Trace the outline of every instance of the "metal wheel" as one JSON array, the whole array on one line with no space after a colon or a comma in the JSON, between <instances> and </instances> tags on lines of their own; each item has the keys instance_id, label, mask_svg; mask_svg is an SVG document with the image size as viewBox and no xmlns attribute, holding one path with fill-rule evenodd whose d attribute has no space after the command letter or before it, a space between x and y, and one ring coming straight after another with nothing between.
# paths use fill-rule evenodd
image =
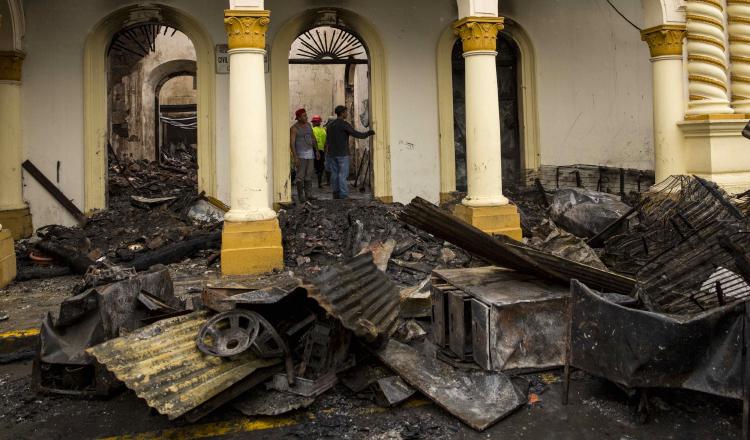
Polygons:
<instances>
[{"instance_id":1,"label":"metal wheel","mask_svg":"<svg viewBox=\"0 0 750 440\"><path fill-rule=\"evenodd\" d=\"M234 356L247 350L255 341L258 335L260 328L259 316L255 312L235 309L217 314L207 321L199 331L196 343L199 350L206 354L222 357Z\"/></svg>"}]
</instances>

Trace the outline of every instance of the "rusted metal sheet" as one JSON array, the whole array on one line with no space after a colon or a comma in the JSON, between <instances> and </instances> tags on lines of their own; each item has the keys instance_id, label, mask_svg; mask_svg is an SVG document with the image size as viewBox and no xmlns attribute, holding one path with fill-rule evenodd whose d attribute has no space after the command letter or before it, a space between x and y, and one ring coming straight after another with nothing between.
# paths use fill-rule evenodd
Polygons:
<instances>
[{"instance_id":1,"label":"rusted metal sheet","mask_svg":"<svg viewBox=\"0 0 750 440\"><path fill-rule=\"evenodd\" d=\"M376 352L377 357L400 376L406 382L420 391L440 406L474 429L484 430L508 415L526 402L525 392L518 389L504 373L477 370L467 371L454 368L436 358L435 352L436 347L428 341L412 346L390 339L387 344Z\"/></svg>"},{"instance_id":2,"label":"rusted metal sheet","mask_svg":"<svg viewBox=\"0 0 750 440\"><path fill-rule=\"evenodd\" d=\"M389 336L396 330L400 304L399 293L391 279L376 267L371 253L365 253L346 262L328 268L312 281L313 285L308 287L308 295L329 313L341 321L343 325L356 335L370 341Z\"/></svg>"},{"instance_id":3,"label":"rusted metal sheet","mask_svg":"<svg viewBox=\"0 0 750 440\"><path fill-rule=\"evenodd\" d=\"M437 237L450 242L497 265L514 269L518 271L568 285L571 279L580 279L595 288L611 292L627 294L631 293L635 284L635 279L616 274L532 249L522 243L503 236L494 237L442 210L433 204L417 196L399 215L399 219L411 225L421 228Z\"/></svg>"},{"instance_id":4,"label":"rusted metal sheet","mask_svg":"<svg viewBox=\"0 0 750 440\"><path fill-rule=\"evenodd\" d=\"M279 363L281 359L257 359L248 351L230 360L203 354L196 348L195 338L200 328L207 320L208 312L197 312L191 314L164 320L135 331L126 336L108 341L86 350L91 354L139 397L145 400L149 406L172 419L176 418L197 407L259 369Z\"/></svg>"},{"instance_id":5,"label":"rusted metal sheet","mask_svg":"<svg viewBox=\"0 0 750 440\"><path fill-rule=\"evenodd\" d=\"M254 305L266 305L278 303L298 288L302 284L300 280L284 273L276 275L260 277L221 277L208 282L202 298L205 305L215 311L221 312L236 308L239 304Z\"/></svg>"}]
</instances>

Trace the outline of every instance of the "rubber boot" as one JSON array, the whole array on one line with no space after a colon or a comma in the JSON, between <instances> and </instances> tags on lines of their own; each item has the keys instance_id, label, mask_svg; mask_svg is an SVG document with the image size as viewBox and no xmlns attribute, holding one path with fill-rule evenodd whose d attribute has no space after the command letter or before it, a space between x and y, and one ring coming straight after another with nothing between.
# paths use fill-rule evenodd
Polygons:
<instances>
[{"instance_id":1,"label":"rubber boot","mask_svg":"<svg viewBox=\"0 0 750 440\"><path fill-rule=\"evenodd\" d=\"M300 204L304 203L306 201L305 196L303 184L302 182L298 182L297 184L298 202Z\"/></svg>"},{"instance_id":2,"label":"rubber boot","mask_svg":"<svg viewBox=\"0 0 750 440\"><path fill-rule=\"evenodd\" d=\"M307 198L307 200L317 200L317 199L313 194L313 187L312 180L307 180L305 181L304 182L304 186L305 194Z\"/></svg>"},{"instance_id":3,"label":"rubber boot","mask_svg":"<svg viewBox=\"0 0 750 440\"><path fill-rule=\"evenodd\" d=\"M323 172L321 172L317 174L318 186L319 189L322 189L323 187L322 180L323 182Z\"/></svg>"}]
</instances>

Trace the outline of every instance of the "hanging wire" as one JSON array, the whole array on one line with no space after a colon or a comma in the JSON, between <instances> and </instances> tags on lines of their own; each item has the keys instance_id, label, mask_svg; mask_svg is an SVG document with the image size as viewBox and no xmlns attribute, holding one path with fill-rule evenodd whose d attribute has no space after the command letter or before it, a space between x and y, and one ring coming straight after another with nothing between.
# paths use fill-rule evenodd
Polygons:
<instances>
[{"instance_id":1,"label":"hanging wire","mask_svg":"<svg viewBox=\"0 0 750 440\"><path fill-rule=\"evenodd\" d=\"M629 23L629 24L640 32L642 29L636 25L621 12L611 1L612 0L605 0L617 13L622 18Z\"/></svg>"}]
</instances>

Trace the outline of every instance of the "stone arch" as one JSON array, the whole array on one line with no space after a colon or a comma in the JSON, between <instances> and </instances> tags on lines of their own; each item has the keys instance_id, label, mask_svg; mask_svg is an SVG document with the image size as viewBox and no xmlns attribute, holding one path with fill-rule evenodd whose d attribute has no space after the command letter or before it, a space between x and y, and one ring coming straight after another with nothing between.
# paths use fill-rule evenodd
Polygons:
<instances>
[{"instance_id":1,"label":"stone arch","mask_svg":"<svg viewBox=\"0 0 750 440\"><path fill-rule=\"evenodd\" d=\"M193 18L183 11L170 6L150 4L146 6L135 5L122 8L110 14L97 23L86 38L84 49L84 179L85 186L84 207L86 212L106 208L106 177L107 169L106 138L107 128L106 51L114 34L123 27L123 23L131 23L140 16L140 21L148 21L150 17L181 31L191 40L195 48L198 89L197 107L198 129L198 190L216 196L215 121L215 76L213 72L214 54L214 44L208 32Z\"/></svg>"},{"instance_id":2,"label":"stone arch","mask_svg":"<svg viewBox=\"0 0 750 440\"><path fill-rule=\"evenodd\" d=\"M3 23L0 27L0 51L23 51L22 42L25 33L25 21L22 3L20 0L0 0L0 13L3 17Z\"/></svg>"},{"instance_id":3,"label":"stone arch","mask_svg":"<svg viewBox=\"0 0 750 440\"><path fill-rule=\"evenodd\" d=\"M270 57L271 65L272 118L273 156L273 187L275 203L287 202L291 201L291 191L289 155L289 78L288 57L290 48L294 40L305 31L317 26L316 21L321 17L320 10L310 10L296 16L284 23L273 38ZM370 64L370 85L371 125L376 134L372 139L373 162L373 196L385 202L392 202L389 123L388 119L386 59L383 43L373 26L364 18L350 11L335 9L336 17L346 24L346 30L357 36L367 48Z\"/></svg>"},{"instance_id":4,"label":"stone arch","mask_svg":"<svg viewBox=\"0 0 750 440\"><path fill-rule=\"evenodd\" d=\"M154 107L144 107L144 120L149 120L149 118L154 121L154 141L157 160L159 156L159 129L160 123L159 119L160 93L161 89L170 79L181 76L191 76L195 78L197 75L197 65L196 61L187 59L174 60L168 61L156 67L150 74L143 89L153 91Z\"/></svg>"},{"instance_id":5,"label":"stone arch","mask_svg":"<svg viewBox=\"0 0 750 440\"><path fill-rule=\"evenodd\" d=\"M644 15L643 19L645 29L664 24L673 23L685 23L684 7L685 0L641 0Z\"/></svg>"},{"instance_id":6,"label":"stone arch","mask_svg":"<svg viewBox=\"0 0 750 440\"><path fill-rule=\"evenodd\" d=\"M445 199L456 190L454 125L452 66L451 56L454 44L457 39L450 24L443 32L438 40L437 51L438 115L439 120L440 164L440 174L441 178L440 189L441 199ZM540 162L539 130L536 91L535 57L531 40L523 29L515 22L506 18L503 32L515 42L520 51L521 65L519 83L520 111L522 120L521 141L522 146L521 165L523 170L538 170Z\"/></svg>"}]
</instances>

